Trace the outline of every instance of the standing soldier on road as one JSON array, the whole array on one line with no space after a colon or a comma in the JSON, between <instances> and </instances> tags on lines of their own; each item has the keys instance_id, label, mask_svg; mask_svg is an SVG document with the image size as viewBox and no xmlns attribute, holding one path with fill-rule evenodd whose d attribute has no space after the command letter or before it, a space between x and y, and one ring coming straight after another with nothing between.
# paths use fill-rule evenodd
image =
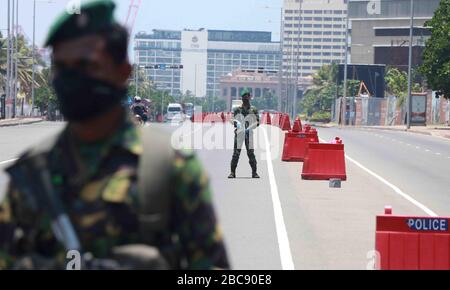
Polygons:
<instances>
[{"instance_id":1,"label":"standing soldier on road","mask_svg":"<svg viewBox=\"0 0 450 290\"><path fill-rule=\"evenodd\" d=\"M53 49L52 60L53 84L59 100L61 110L68 121L66 128L54 137L28 151L7 171L12 178L6 198L0 205L0 269L63 269L68 266L67 253L80 253L82 269L221 269L229 267L223 240L212 204L208 178L196 157L190 152L182 152L172 149L169 135L153 128L136 128L121 103L126 97L128 80L132 69L128 61L128 32L114 20L114 1L99 0L82 5L80 14L63 14L51 29L46 44Z\"/></svg>"},{"instance_id":2,"label":"standing soldier on road","mask_svg":"<svg viewBox=\"0 0 450 290\"><path fill-rule=\"evenodd\" d=\"M232 121L235 128L234 149L231 165L231 173L229 176L230 179L236 178L236 170L242 149L241 149L244 143L246 148L249 161L252 171L252 178L260 178L257 172L257 161L254 153L253 136L253 130L260 125L258 110L250 104L251 94L249 90L245 89L241 94L243 103L242 106L235 108L233 112L233 119Z\"/></svg>"}]
</instances>

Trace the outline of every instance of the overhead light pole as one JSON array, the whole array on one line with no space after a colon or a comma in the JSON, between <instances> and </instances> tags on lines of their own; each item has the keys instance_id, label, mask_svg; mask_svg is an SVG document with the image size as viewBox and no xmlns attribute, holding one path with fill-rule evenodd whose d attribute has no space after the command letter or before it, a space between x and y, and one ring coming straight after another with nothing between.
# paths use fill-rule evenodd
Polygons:
<instances>
[{"instance_id":1,"label":"overhead light pole","mask_svg":"<svg viewBox=\"0 0 450 290\"><path fill-rule=\"evenodd\" d=\"M347 11L346 22L345 43L345 56L344 63L344 86L343 97L341 101L342 112L342 126L346 126L346 117L347 95L348 87L347 89L348 77L348 57L349 35L349 5L347 2Z\"/></svg>"},{"instance_id":2,"label":"overhead light pole","mask_svg":"<svg viewBox=\"0 0 450 290\"><path fill-rule=\"evenodd\" d=\"M408 69L408 85L407 106L407 129L410 129L411 125L412 103L412 59L413 47L412 43L413 41L414 19L414 0L411 0L410 3L411 10L410 25L410 35L409 48Z\"/></svg>"},{"instance_id":3,"label":"overhead light pole","mask_svg":"<svg viewBox=\"0 0 450 290\"><path fill-rule=\"evenodd\" d=\"M11 20L11 0L8 0L7 5L7 69L6 90L6 100L11 100L11 24L10 26Z\"/></svg>"},{"instance_id":4,"label":"overhead light pole","mask_svg":"<svg viewBox=\"0 0 450 290\"><path fill-rule=\"evenodd\" d=\"M32 97L32 104L30 114L33 115L35 106L35 83L36 65L35 61L36 57L36 43L35 39L36 29L36 3L39 2L54 3L52 0L44 1L33 0L33 31L32 40L33 44L32 45L32 82L31 86L32 92L31 91Z\"/></svg>"}]
</instances>

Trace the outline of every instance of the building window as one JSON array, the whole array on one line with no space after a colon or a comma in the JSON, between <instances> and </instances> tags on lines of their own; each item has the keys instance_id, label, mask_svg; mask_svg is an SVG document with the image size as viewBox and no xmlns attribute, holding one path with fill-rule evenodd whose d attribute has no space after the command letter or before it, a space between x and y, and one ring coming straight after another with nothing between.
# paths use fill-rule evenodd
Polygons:
<instances>
[{"instance_id":1,"label":"building window","mask_svg":"<svg viewBox=\"0 0 450 290\"><path fill-rule=\"evenodd\" d=\"M231 90L231 97L237 97L237 91L236 87L232 87Z\"/></svg>"},{"instance_id":2,"label":"building window","mask_svg":"<svg viewBox=\"0 0 450 290\"><path fill-rule=\"evenodd\" d=\"M261 89L260 88L256 88L255 91L255 97L259 98L260 96L261 98Z\"/></svg>"}]
</instances>

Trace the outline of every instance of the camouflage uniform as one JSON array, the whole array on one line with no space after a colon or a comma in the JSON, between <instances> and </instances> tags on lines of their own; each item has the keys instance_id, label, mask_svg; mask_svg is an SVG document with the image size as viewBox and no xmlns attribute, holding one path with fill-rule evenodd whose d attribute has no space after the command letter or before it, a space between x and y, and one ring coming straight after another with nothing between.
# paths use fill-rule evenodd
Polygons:
<instances>
[{"instance_id":1,"label":"camouflage uniform","mask_svg":"<svg viewBox=\"0 0 450 290\"><path fill-rule=\"evenodd\" d=\"M241 128L235 130L234 149L231 164L231 172L235 174L239 159L242 149L241 149L244 143L246 148L249 161L253 173L257 173L257 163L256 158L254 153L253 138L253 134L252 129L254 129L260 125L258 110L254 107L246 108L245 106L241 106L234 109L233 114L233 121L235 128L237 120L242 126ZM249 128L251 129L248 133L244 130Z\"/></svg>"},{"instance_id":2,"label":"camouflage uniform","mask_svg":"<svg viewBox=\"0 0 450 290\"><path fill-rule=\"evenodd\" d=\"M61 134L55 146L48 154L48 162L53 185L61 195L62 201L79 237L83 250L91 253L97 258L107 258L113 246L142 243L138 231L138 219L137 210L139 203L137 188L137 171L139 158L143 153L141 134L128 117L119 130L108 141L92 144L83 144L76 140L67 128ZM170 226L165 237L160 238L158 246L162 253L176 252L186 264L180 264L179 268L196 269L229 268L222 236L211 202L211 193L207 176L193 153L177 151L173 163L173 175L170 179L172 199ZM50 218L46 212L34 212L25 206L23 194L16 190L14 184L10 184L6 198L0 206L0 269L8 269L18 257L32 253L57 259L63 263L66 253L62 246L56 239L52 231Z\"/></svg>"}]
</instances>

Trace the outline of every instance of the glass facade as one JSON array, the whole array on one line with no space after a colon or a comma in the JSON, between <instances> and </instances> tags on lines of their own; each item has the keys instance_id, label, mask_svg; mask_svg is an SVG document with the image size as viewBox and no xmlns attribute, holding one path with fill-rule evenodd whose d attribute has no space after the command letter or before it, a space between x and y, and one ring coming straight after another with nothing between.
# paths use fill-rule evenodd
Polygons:
<instances>
[{"instance_id":1,"label":"glass facade","mask_svg":"<svg viewBox=\"0 0 450 290\"><path fill-rule=\"evenodd\" d=\"M283 52L285 56L283 61L286 75L296 74L300 77L305 77L313 74L323 65L335 62L338 63L342 62L345 57L345 29L346 1L340 0L333 0L325 7L328 9L321 9L320 4L315 4L315 1L304 1L300 13L298 1L285 1L284 14L284 20Z\"/></svg>"},{"instance_id":2,"label":"glass facade","mask_svg":"<svg viewBox=\"0 0 450 290\"><path fill-rule=\"evenodd\" d=\"M207 50L207 64L206 71L207 77L205 85L207 97L220 96L221 93L219 85L221 77L239 69L262 69L266 71L278 71L280 66L281 57L279 43L271 42L271 32L232 31L210 30L208 33L208 42L213 43L215 47ZM135 58L139 65L183 65L182 55L182 47L181 43L182 35L182 31L174 31L154 30L152 34L141 33L136 35L135 42ZM155 83L157 88L168 91L174 96L181 94L183 78L183 74L189 72L181 70L166 69L168 70L147 69L148 76Z\"/></svg>"},{"instance_id":3,"label":"glass facade","mask_svg":"<svg viewBox=\"0 0 450 290\"><path fill-rule=\"evenodd\" d=\"M175 65L181 65L181 31L174 31L154 30L152 34L141 33L136 35L135 40L135 59L140 66L164 65L168 66ZM164 70L158 69L146 69L147 74L154 83L157 89L163 90L168 92L172 95L177 96L181 94L181 83L182 71L178 69L168 69Z\"/></svg>"},{"instance_id":4,"label":"glass facade","mask_svg":"<svg viewBox=\"0 0 450 290\"><path fill-rule=\"evenodd\" d=\"M209 50L208 53L207 82L207 97L220 96L221 94L219 85L220 81L220 78L238 69L252 69L250 70L262 69L266 71L278 71L280 66L281 57L280 53L275 51L269 52L234 51L223 51Z\"/></svg>"}]
</instances>

